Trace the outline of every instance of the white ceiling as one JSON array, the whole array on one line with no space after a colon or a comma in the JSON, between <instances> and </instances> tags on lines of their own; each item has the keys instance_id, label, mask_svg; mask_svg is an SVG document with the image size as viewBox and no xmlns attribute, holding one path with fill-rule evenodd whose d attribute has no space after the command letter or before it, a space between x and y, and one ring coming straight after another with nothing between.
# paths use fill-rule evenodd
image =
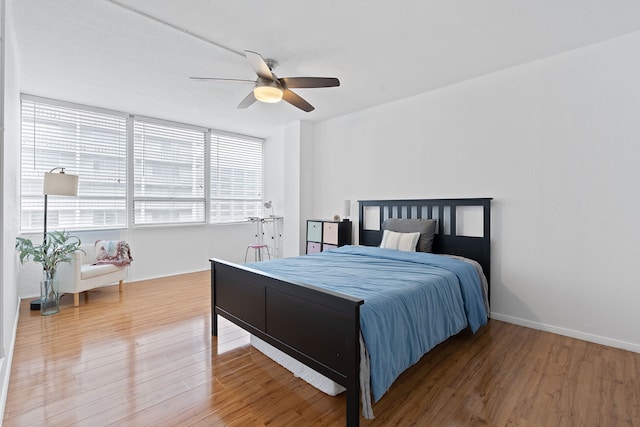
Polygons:
<instances>
[{"instance_id":1,"label":"white ceiling","mask_svg":"<svg viewBox=\"0 0 640 427\"><path fill-rule=\"evenodd\" d=\"M640 2L636 0L452 0L283 0L264 2L250 0L9 0L8 13L12 15L18 44L18 63L22 92L264 137L270 136L283 125L299 120L320 121L441 88L455 83L640 30ZM279 77L296 76L339 77L342 86L333 88L294 90L317 108L307 114L286 103L272 104L256 103L244 111L235 108L251 89L251 84L206 83L189 80L189 75L250 79L256 78L241 51L252 50L279 61L275 71Z\"/></svg>"}]
</instances>

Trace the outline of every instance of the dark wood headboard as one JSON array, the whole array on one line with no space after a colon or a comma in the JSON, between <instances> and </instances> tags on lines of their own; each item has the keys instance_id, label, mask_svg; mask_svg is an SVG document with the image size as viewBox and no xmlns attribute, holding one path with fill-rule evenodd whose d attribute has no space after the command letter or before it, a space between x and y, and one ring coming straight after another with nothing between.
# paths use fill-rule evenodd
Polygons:
<instances>
[{"instance_id":1,"label":"dark wood headboard","mask_svg":"<svg viewBox=\"0 0 640 427\"><path fill-rule=\"evenodd\" d=\"M490 252L491 198L470 198L466 199L427 199L405 200L359 200L359 244L367 246L379 246L382 239L382 223L388 218L423 218L436 219L438 223L436 229L433 246L433 253L449 254L461 256L475 260L481 265L488 281L490 282L490 267L491 263ZM459 218L459 210L463 216L465 207L483 215L480 221L480 233L475 233L471 236L461 235L458 230L463 218Z\"/></svg>"}]
</instances>

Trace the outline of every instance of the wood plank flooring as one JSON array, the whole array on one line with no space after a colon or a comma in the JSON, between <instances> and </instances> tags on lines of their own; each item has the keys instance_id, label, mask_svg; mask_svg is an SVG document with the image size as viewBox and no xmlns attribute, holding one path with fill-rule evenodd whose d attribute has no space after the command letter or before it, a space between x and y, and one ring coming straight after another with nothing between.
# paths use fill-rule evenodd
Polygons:
<instances>
[{"instance_id":1,"label":"wood plank flooring","mask_svg":"<svg viewBox=\"0 0 640 427\"><path fill-rule=\"evenodd\" d=\"M46 318L28 309L29 300L22 302L4 421L4 426L267 426L344 426L345 398L324 395L250 347L247 333L222 319L219 338L210 337L209 271L127 284L123 293L119 293L117 285L88 293L88 299L74 309L72 295L64 296L60 313ZM376 420L361 419L361 426L640 426L640 355L492 320L475 335L464 332L437 347L404 373L373 408Z\"/></svg>"}]
</instances>

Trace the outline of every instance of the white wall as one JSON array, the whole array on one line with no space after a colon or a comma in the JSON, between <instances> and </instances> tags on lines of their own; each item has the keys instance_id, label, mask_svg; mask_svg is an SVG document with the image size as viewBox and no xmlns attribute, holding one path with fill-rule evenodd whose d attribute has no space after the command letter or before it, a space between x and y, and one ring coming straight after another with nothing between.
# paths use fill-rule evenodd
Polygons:
<instances>
[{"instance_id":1,"label":"white wall","mask_svg":"<svg viewBox=\"0 0 640 427\"><path fill-rule=\"evenodd\" d=\"M443 197L492 197L492 311L495 318L624 348L640 352L640 310L636 310L640 295L640 123L640 32L382 106L320 123L315 132L315 216L331 218L343 199L424 198Z\"/></svg>"},{"instance_id":2,"label":"white wall","mask_svg":"<svg viewBox=\"0 0 640 427\"><path fill-rule=\"evenodd\" d=\"M1 65L3 69L0 85L2 85L0 104L2 111L2 135L0 139L0 183L2 190L0 204L1 235L0 252L0 260L2 267L0 281L0 334L1 338L0 361L0 409L3 413L10 372L10 364L14 340L14 332L17 324L18 291L16 285L17 269L13 262L16 230L19 226L16 205L18 186L17 178L19 174L18 167L19 113L19 78L13 21L11 17L12 2L8 2L1 26L3 30L2 40L3 60ZM5 1L1 1L2 7L5 8Z\"/></svg>"},{"instance_id":3,"label":"white wall","mask_svg":"<svg viewBox=\"0 0 640 427\"><path fill-rule=\"evenodd\" d=\"M85 244L102 239L125 240L129 243L134 260L129 268L127 282L136 281L210 269L209 258L219 258L234 262L243 262L247 245L255 241L255 226L250 223L219 225L196 225L157 227L141 227L130 230L82 232L71 233L78 236ZM21 298L39 296L39 281L41 277L41 269L36 263L29 263L19 269L19 290ZM41 239L41 235L29 236L33 239Z\"/></svg>"},{"instance_id":4,"label":"white wall","mask_svg":"<svg viewBox=\"0 0 640 427\"><path fill-rule=\"evenodd\" d=\"M266 201L271 200L273 205L273 214L284 219L277 224L275 229L272 222L265 224L265 243L271 247L271 253L276 257L282 257L284 254L284 221L286 221L285 212L285 204L284 173L285 169L284 158L284 145L281 133L270 138L266 139L263 148L264 195L263 199ZM271 210L265 209L264 216L271 215ZM277 242L275 239L277 234L280 236ZM271 239L268 238L269 235L274 237Z\"/></svg>"},{"instance_id":5,"label":"white wall","mask_svg":"<svg viewBox=\"0 0 640 427\"><path fill-rule=\"evenodd\" d=\"M313 153L313 136L314 128L311 123L298 121L284 127L282 135L271 139L272 143L281 145L284 162L282 178L285 197L284 204L284 220L283 253L285 257L296 256L305 253L304 238L306 220L312 215L314 198L313 193L314 168ZM279 177L267 176L266 180L273 180ZM275 161L267 157L265 161L269 162Z\"/></svg>"}]
</instances>

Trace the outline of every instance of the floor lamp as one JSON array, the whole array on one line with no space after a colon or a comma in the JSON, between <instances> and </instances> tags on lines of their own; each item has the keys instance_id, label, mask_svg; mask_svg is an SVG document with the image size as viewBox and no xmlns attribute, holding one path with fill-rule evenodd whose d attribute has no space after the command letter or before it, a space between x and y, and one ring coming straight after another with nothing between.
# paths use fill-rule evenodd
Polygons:
<instances>
[{"instance_id":1,"label":"floor lamp","mask_svg":"<svg viewBox=\"0 0 640 427\"><path fill-rule=\"evenodd\" d=\"M44 229L43 244L45 244L47 240L47 225L48 197L49 195L72 196L77 196L78 190L78 176L65 173L64 168L60 167L56 167L45 173L43 183L44 205ZM31 310L40 310L40 299L31 301L30 306ZM53 173L58 170L61 171L57 173Z\"/></svg>"}]
</instances>

